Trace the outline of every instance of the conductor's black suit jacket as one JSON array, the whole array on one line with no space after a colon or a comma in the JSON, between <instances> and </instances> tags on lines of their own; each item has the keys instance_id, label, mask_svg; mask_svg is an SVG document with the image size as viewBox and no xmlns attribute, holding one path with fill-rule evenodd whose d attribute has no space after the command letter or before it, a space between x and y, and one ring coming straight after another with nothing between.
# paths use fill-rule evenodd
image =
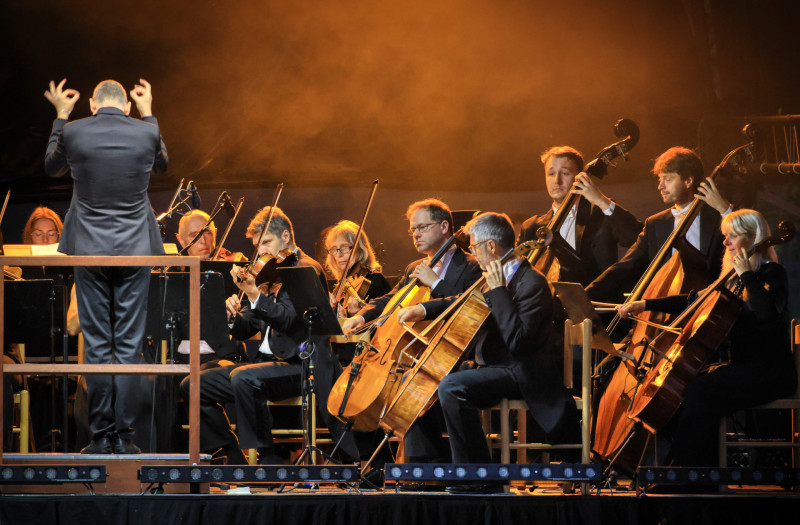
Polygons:
<instances>
[{"instance_id":1,"label":"conductor's black suit jacket","mask_svg":"<svg viewBox=\"0 0 800 525\"><path fill-rule=\"evenodd\" d=\"M146 117L142 120L127 116L118 108L102 107L93 116L68 123L62 119L56 119L53 125L45 159L45 171L51 176L61 176L70 168L74 184L73 197L65 219L59 247L60 252L72 255L160 255L164 253L163 245L147 193L151 172L163 172L167 168L168 157L155 117Z\"/></svg>"}]
</instances>

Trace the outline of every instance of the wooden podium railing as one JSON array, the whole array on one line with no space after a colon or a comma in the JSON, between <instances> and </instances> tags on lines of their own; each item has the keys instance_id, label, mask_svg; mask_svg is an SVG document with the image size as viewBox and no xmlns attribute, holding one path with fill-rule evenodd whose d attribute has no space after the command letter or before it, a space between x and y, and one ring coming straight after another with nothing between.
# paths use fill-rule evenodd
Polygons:
<instances>
[{"instance_id":1,"label":"wooden podium railing","mask_svg":"<svg viewBox=\"0 0 800 525\"><path fill-rule=\"evenodd\" d=\"M199 352L200 330L200 257L180 256L180 265L189 268L190 360L190 365L134 364L5 364L0 358L0 374L69 374L73 375L96 374L175 375L188 373L190 378L189 421L189 464L199 463L199 414L200 398L199 385L200 363ZM0 256L0 264L11 266L172 266L176 264L176 256L79 256L46 255L42 256ZM0 279L0 348L4 343L5 331L4 324L5 304L4 300L5 286L4 277ZM3 422L3 394L0 389L0 422ZM0 464L2 464L3 436L0 431Z\"/></svg>"}]
</instances>

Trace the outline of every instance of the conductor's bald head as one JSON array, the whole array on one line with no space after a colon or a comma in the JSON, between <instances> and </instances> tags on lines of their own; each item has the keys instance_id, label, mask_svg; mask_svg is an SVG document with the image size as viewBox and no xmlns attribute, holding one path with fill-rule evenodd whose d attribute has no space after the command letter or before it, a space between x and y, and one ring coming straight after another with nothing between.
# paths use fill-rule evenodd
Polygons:
<instances>
[{"instance_id":1,"label":"conductor's bald head","mask_svg":"<svg viewBox=\"0 0 800 525\"><path fill-rule=\"evenodd\" d=\"M125 90L121 84L113 80L104 80L97 85L93 93L93 97L90 101L91 112L94 114L102 107L113 107L122 110L126 115L129 114L131 105L127 98Z\"/></svg>"}]
</instances>

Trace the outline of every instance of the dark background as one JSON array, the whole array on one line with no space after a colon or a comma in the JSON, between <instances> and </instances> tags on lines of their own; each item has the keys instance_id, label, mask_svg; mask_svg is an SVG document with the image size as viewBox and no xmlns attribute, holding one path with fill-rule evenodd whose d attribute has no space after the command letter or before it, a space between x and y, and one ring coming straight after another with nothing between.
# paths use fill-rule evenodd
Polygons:
<instances>
[{"instance_id":1,"label":"dark background","mask_svg":"<svg viewBox=\"0 0 800 525\"><path fill-rule=\"evenodd\" d=\"M560 1L466 0L375 2L341 1L114 2L5 0L0 9L0 184L12 190L12 204L2 227L8 242L18 242L22 224L33 207L41 202L64 214L71 191L70 178L50 179L43 175L42 159L55 110L42 96L49 80L67 78L67 86L82 92L72 118L89 116L88 98L98 81L113 77L130 90L141 76L153 84L154 109L170 153L170 172L152 179L151 196L156 211L163 211L180 179L196 181L208 209L222 188L248 200L226 246L249 252L242 233L256 209L268 203L278 181L287 183L281 204L294 220L300 246L311 252L318 231L342 218L359 219L373 178L382 183L367 228L374 240L386 243L390 274L414 257L402 212L412 199L436 194L455 208L505 211L517 218L543 211L547 205L539 154L548 146L567 143L580 148L588 158L615 140L611 125L622 116L636 121L642 136L628 163L612 170L602 188L642 218L663 208L649 172L653 159L671 145L699 148L709 171L728 150L745 142L739 130L754 115L800 114L800 43L795 26L800 17L800 2L793 0L564 0ZM772 197L753 201L772 217L792 216L785 203L796 202L796 180L784 188L766 189ZM174 222L168 223L168 238L174 233Z\"/></svg>"}]
</instances>

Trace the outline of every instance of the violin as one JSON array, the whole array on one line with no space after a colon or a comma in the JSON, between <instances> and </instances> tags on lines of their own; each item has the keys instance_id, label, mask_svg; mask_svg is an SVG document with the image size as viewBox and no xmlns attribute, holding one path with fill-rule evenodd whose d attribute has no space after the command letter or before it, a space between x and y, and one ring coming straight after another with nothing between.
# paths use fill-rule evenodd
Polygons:
<instances>
[{"instance_id":1,"label":"violin","mask_svg":"<svg viewBox=\"0 0 800 525\"><path fill-rule=\"evenodd\" d=\"M269 254L261 255L246 267L241 268L237 277L237 282L241 282L250 277L254 278L256 286L275 282L277 279L277 269L294 265L298 260L296 252L287 248L275 255Z\"/></svg>"},{"instance_id":2,"label":"violin","mask_svg":"<svg viewBox=\"0 0 800 525\"><path fill-rule=\"evenodd\" d=\"M223 247L220 247L217 254L209 260L218 261L243 262L247 260L242 252L232 252L228 250Z\"/></svg>"}]
</instances>

